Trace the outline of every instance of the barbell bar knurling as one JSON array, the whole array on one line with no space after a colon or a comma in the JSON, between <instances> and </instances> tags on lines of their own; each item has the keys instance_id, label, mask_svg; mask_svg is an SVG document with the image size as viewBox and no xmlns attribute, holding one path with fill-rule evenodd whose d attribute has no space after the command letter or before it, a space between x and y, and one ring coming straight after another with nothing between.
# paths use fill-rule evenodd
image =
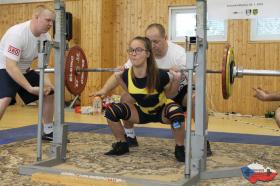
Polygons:
<instances>
[{"instance_id":1,"label":"barbell bar knurling","mask_svg":"<svg viewBox=\"0 0 280 186\"><path fill-rule=\"evenodd\" d=\"M93 68L81 69L77 68L76 71L77 72L119 72L120 70L121 69L115 68Z\"/></svg>"},{"instance_id":2,"label":"barbell bar knurling","mask_svg":"<svg viewBox=\"0 0 280 186\"><path fill-rule=\"evenodd\" d=\"M54 73L55 69L54 71L54 68L45 68L44 71L44 73ZM34 69L35 72L40 72L40 69Z\"/></svg>"},{"instance_id":3,"label":"barbell bar knurling","mask_svg":"<svg viewBox=\"0 0 280 186\"><path fill-rule=\"evenodd\" d=\"M121 69L115 68L95 68L79 69L80 68L76 69L76 72L119 72L120 70ZM48 68L44 69L44 72L47 73L54 73L54 68ZM221 73L221 70L206 70L207 73ZM183 72L187 71L187 69L182 69L179 71ZM35 69L36 72L40 72L40 69ZM170 69L162 69L167 71Z\"/></svg>"}]
</instances>

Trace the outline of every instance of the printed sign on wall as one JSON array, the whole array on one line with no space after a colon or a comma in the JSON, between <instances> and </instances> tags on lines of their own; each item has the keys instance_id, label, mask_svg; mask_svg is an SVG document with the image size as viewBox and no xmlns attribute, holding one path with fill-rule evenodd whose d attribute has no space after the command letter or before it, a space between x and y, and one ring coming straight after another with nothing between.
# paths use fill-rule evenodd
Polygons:
<instances>
[{"instance_id":1,"label":"printed sign on wall","mask_svg":"<svg viewBox=\"0 0 280 186\"><path fill-rule=\"evenodd\" d=\"M279 9L280 5L280 0L207 0L208 19L222 20L227 19L251 19L260 17L263 18L280 18L280 13Z\"/></svg>"}]
</instances>

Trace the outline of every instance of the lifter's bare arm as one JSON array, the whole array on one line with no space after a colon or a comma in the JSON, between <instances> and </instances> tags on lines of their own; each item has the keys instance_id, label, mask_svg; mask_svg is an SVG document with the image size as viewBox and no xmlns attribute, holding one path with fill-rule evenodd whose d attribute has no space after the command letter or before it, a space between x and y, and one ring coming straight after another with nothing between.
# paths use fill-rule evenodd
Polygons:
<instances>
[{"instance_id":1,"label":"lifter's bare arm","mask_svg":"<svg viewBox=\"0 0 280 186\"><path fill-rule=\"evenodd\" d=\"M116 81L118 84L119 85L123 88L124 91L128 92L128 90L127 86L123 80L122 77L122 75L124 71L124 69L119 72L115 72L114 74Z\"/></svg>"},{"instance_id":2,"label":"lifter's bare arm","mask_svg":"<svg viewBox=\"0 0 280 186\"><path fill-rule=\"evenodd\" d=\"M90 93L89 95L90 97L93 96L100 96L102 97L108 94L108 92L109 92L117 87L119 83L118 82L116 79L115 75L113 75L115 74L111 75L107 81L105 83L101 89L95 92Z\"/></svg>"},{"instance_id":3,"label":"lifter's bare arm","mask_svg":"<svg viewBox=\"0 0 280 186\"><path fill-rule=\"evenodd\" d=\"M113 73L105 83L101 89L95 92L90 93L89 95L90 97L95 96L101 96L101 97L105 96L111 91L116 88L119 84L118 80L116 79L116 75L114 72L114 75ZM122 67L118 67L121 73L124 69L124 66L120 66Z\"/></svg>"},{"instance_id":4,"label":"lifter's bare arm","mask_svg":"<svg viewBox=\"0 0 280 186\"><path fill-rule=\"evenodd\" d=\"M31 85L24 76L20 70L17 65L17 62L8 58L6 58L7 62L6 63L6 70L10 77L22 87L30 93L36 95L40 94L39 93L39 87L35 87L31 86ZM47 88L44 88L44 94L47 95L48 95L51 90L51 87Z\"/></svg>"},{"instance_id":5,"label":"lifter's bare arm","mask_svg":"<svg viewBox=\"0 0 280 186\"><path fill-rule=\"evenodd\" d=\"M260 100L265 101L280 101L280 92L270 93L265 90L261 89L263 88L257 87L259 88L253 88L255 91L255 95L253 96Z\"/></svg>"},{"instance_id":6,"label":"lifter's bare arm","mask_svg":"<svg viewBox=\"0 0 280 186\"><path fill-rule=\"evenodd\" d=\"M165 88L165 94L167 98L174 98L178 93L179 86L181 77L181 73L179 72L175 72L177 71L170 70L170 74L171 74L169 83L168 84Z\"/></svg>"}]
</instances>

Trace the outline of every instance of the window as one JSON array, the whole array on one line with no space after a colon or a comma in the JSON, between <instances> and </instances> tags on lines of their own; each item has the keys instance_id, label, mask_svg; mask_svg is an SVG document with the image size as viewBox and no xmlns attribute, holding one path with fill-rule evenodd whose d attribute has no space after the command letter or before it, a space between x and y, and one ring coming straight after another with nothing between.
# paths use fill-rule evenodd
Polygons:
<instances>
[{"instance_id":1,"label":"window","mask_svg":"<svg viewBox=\"0 0 280 186\"><path fill-rule=\"evenodd\" d=\"M207 20L207 29L208 27L207 34L207 40L210 41L227 41L227 21L225 20Z\"/></svg>"},{"instance_id":2,"label":"window","mask_svg":"<svg viewBox=\"0 0 280 186\"><path fill-rule=\"evenodd\" d=\"M169 18L170 19L169 26L170 40L175 41L182 41L182 43L185 39L185 36L194 36L196 35L195 31L196 23L196 17L195 7L184 7L180 8L174 7L169 10L170 13Z\"/></svg>"},{"instance_id":3,"label":"window","mask_svg":"<svg viewBox=\"0 0 280 186\"><path fill-rule=\"evenodd\" d=\"M251 20L251 39L252 41L271 40L280 40L280 18L257 18Z\"/></svg>"},{"instance_id":4,"label":"window","mask_svg":"<svg viewBox=\"0 0 280 186\"><path fill-rule=\"evenodd\" d=\"M195 7L191 6L189 7L170 7L169 10L169 39L176 42L184 42L185 40L185 36L196 36L196 31L195 33L196 25L196 11ZM208 28L207 33L207 37L208 41L227 41L227 21L223 20L207 20L207 26Z\"/></svg>"}]
</instances>

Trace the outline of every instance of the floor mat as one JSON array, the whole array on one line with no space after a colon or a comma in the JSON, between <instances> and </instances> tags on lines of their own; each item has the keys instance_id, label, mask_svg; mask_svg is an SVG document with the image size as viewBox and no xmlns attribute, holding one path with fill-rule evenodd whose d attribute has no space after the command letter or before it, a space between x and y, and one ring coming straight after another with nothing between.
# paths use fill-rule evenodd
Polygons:
<instances>
[{"instance_id":1,"label":"floor mat","mask_svg":"<svg viewBox=\"0 0 280 186\"><path fill-rule=\"evenodd\" d=\"M280 136L272 136L260 135L244 134L232 133L212 132L208 132L208 138L210 142L221 142L234 143L251 144L255 144L276 146L280 146ZM35 138L37 134L37 125L28 126L0 131L0 145L28 139ZM67 123L68 125L69 131L74 132L94 132L102 134L111 134L111 130L109 129L107 125L101 124L72 123ZM169 138L173 138L172 133L170 129L154 128L140 127L136 127L135 129L137 136L150 137Z\"/></svg>"}]
</instances>

